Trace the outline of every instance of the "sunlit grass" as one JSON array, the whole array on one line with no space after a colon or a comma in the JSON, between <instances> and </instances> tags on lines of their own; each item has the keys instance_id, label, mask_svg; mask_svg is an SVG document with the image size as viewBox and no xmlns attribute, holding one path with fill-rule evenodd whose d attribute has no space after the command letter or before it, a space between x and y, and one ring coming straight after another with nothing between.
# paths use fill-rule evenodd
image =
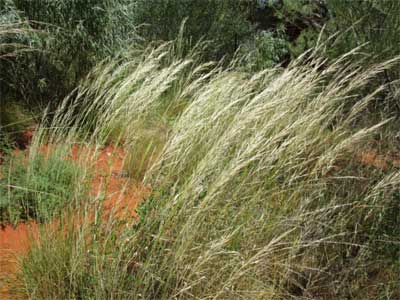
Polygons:
<instances>
[{"instance_id":1,"label":"sunlit grass","mask_svg":"<svg viewBox=\"0 0 400 300\"><path fill-rule=\"evenodd\" d=\"M351 61L351 52L334 62L327 62L315 52L308 53L285 69L275 68L252 74L206 65L197 66L190 57L171 59L171 44L166 44L156 48L150 48L115 62L101 64L71 98L64 102L45 136L52 143L81 140L100 147L109 142L110 128L118 127L118 140L128 151L125 166L128 174L151 185L153 192L140 208L140 222L124 229L111 217L106 226L87 222L79 228L79 237L68 239L44 234L43 241L21 264L21 281L27 294L33 298L100 299L268 299L347 298L355 293L360 296L378 292L377 285L389 286L397 283L381 280L369 282L368 271L391 264L376 258L385 256L396 261L396 218L390 210L398 205L399 172L392 169L385 172L373 172L362 167L352 159L357 148L382 127L385 121L362 128L352 127L381 88L364 97L359 94L376 75L391 67L393 60L364 70ZM164 98L173 87L175 92L168 99L171 105L185 103L173 118L166 118ZM82 242L88 235L94 238L90 244ZM398 273L392 271L388 276L394 278ZM361 281L369 286L359 287Z\"/></svg>"}]
</instances>

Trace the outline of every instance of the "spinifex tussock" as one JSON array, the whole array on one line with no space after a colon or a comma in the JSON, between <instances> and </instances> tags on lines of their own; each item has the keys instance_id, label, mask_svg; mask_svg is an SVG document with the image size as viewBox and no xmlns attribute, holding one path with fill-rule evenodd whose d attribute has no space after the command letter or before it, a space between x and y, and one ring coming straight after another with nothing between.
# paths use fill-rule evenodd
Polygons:
<instances>
[{"instance_id":1,"label":"spinifex tussock","mask_svg":"<svg viewBox=\"0 0 400 300\"><path fill-rule=\"evenodd\" d=\"M140 222L117 236L110 231L91 249L77 249L78 245L65 244L71 251L65 254L71 265L62 271L72 290L63 285L55 292L60 298L169 299L269 299L346 297L355 291L350 274L367 273L366 264L371 256L381 255L385 250L377 241L383 236L396 237L390 230L395 219L387 210L396 203L399 176L392 172L386 174L363 169L350 158L355 148L383 124L357 130L351 127L379 90L363 97L360 93L373 77L391 66L394 61L376 65L364 71L350 61L351 53L334 62L324 61L315 53L308 53L286 69L270 69L251 75L231 69L216 68L207 73L204 66L196 68L186 59L162 61L170 49L165 45L127 60L102 65L89 84L77 90L77 102L66 99L52 126L54 141L61 136L82 137L102 145L109 139L110 129L116 127L128 147L142 142L134 136L146 126L164 121L170 126L157 156L149 166L144 180L152 185L153 195L139 208ZM185 103L174 118L166 120L163 102ZM33 280L31 276L26 287L28 291L46 291L40 276ZM60 282L58 269L46 274L47 282ZM28 260L25 271L36 267ZM45 256L56 255L56 249L51 249ZM31 258L39 262L45 258L39 255Z\"/></svg>"},{"instance_id":2,"label":"spinifex tussock","mask_svg":"<svg viewBox=\"0 0 400 300\"><path fill-rule=\"evenodd\" d=\"M327 284L333 273L323 273L336 263L334 256L353 247L365 250L364 237L356 232L358 226L366 227L368 232L381 221L374 219L369 224L363 219L366 215L377 214L383 208L372 205L367 209L376 180L393 181L393 177L371 177L367 188L355 188L346 194L341 193L347 185L364 186L363 179L352 172L353 179L335 178L328 174L337 161L351 156L354 148L381 125L354 131L351 126L380 89L365 97L357 96L372 78L389 67L394 61L375 66L363 72L344 57L340 61L330 64L318 58L296 62L287 70L269 70L250 76L227 70L215 75L191 97L192 101L174 125L171 136L158 163L146 175L157 191L143 218L137 238L137 249L143 256L143 266L136 271L138 278L136 288L149 297L206 298L215 299L288 297L297 293L311 297L314 290L320 292L318 284ZM335 288L333 283L326 293L331 293ZM359 219L352 219L350 212L356 214ZM394 197L385 199L393 204Z\"/></svg>"}]
</instances>

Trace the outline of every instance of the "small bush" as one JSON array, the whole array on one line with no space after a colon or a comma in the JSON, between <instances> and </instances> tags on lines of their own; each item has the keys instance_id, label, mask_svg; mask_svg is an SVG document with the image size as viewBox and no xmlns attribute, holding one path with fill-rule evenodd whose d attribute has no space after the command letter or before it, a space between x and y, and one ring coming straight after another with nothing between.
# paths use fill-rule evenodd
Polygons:
<instances>
[{"instance_id":1,"label":"small bush","mask_svg":"<svg viewBox=\"0 0 400 300\"><path fill-rule=\"evenodd\" d=\"M247 6L244 1L230 0L212 0L198 1L176 0L155 1L137 0L131 5L132 19L136 25L149 24L142 29L142 35L151 40L162 40L166 41L175 39L180 30L182 21L187 18L185 31L185 36L193 42L193 45L201 39L211 40L211 44L204 56L208 59L219 59L225 56L232 56L238 48L240 44L252 31L252 26L246 18Z\"/></svg>"},{"instance_id":2,"label":"small bush","mask_svg":"<svg viewBox=\"0 0 400 300\"><path fill-rule=\"evenodd\" d=\"M0 219L3 223L9 221L14 223L20 220L34 219L42 221L51 217L58 212L67 204L72 202L76 195L78 175L82 174L78 166L71 161L66 160L58 153L52 153L47 156L41 153L37 153L30 160L21 152L18 153L9 155L1 168L0 189Z\"/></svg>"},{"instance_id":3,"label":"small bush","mask_svg":"<svg viewBox=\"0 0 400 300\"><path fill-rule=\"evenodd\" d=\"M284 37L284 36L275 35L271 32L261 31L246 42L242 45L240 49L238 54L244 57L243 62L245 69L253 71L261 70L273 67L282 62L283 62L283 58L289 56L288 48L288 44Z\"/></svg>"},{"instance_id":4,"label":"small bush","mask_svg":"<svg viewBox=\"0 0 400 300\"><path fill-rule=\"evenodd\" d=\"M0 60L0 89L2 93L2 101L10 100L23 101L32 107L42 109L49 105L55 109L61 100L74 89L78 83L98 61L110 54L122 45L120 39L128 40L131 35L128 31L122 36L115 34L120 27L129 31L124 24L126 19L115 17L122 14L120 0L99 0L77 1L45 0L32 1L26 0L13 0L11 1L0 1L0 24L8 24L17 23L26 29L25 32L4 36L0 39L0 43L11 45L19 44L31 49L15 56Z\"/></svg>"},{"instance_id":5,"label":"small bush","mask_svg":"<svg viewBox=\"0 0 400 300\"><path fill-rule=\"evenodd\" d=\"M4 147L9 148L15 145L23 147L29 142L24 140L24 133L30 128L34 125L35 119L31 112L27 111L22 105L15 103L8 103L8 105L0 105L0 144L3 140L4 144ZM0 145L0 149L2 148Z\"/></svg>"}]
</instances>

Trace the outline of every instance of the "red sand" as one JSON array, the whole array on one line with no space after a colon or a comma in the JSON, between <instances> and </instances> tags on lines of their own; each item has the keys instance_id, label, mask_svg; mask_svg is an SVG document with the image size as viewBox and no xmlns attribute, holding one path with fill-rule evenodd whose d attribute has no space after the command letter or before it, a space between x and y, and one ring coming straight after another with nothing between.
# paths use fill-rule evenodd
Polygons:
<instances>
[{"instance_id":1,"label":"red sand","mask_svg":"<svg viewBox=\"0 0 400 300\"><path fill-rule=\"evenodd\" d=\"M37 240L38 234L38 226L34 223L21 223L15 228L8 226L1 229L0 234L0 299L11 299L7 285L7 281L13 280L13 275L18 271L17 266L17 257L26 254L33 240Z\"/></svg>"},{"instance_id":2,"label":"red sand","mask_svg":"<svg viewBox=\"0 0 400 300\"><path fill-rule=\"evenodd\" d=\"M123 161L125 154L124 148L108 146L99 151L95 164L95 175L92 182L91 193L95 196L104 193L106 198L102 204L102 207L104 211L103 218L113 217L128 222L134 222L136 215L135 209L140 201L150 194L149 188L139 184L135 184L128 178L123 175ZM7 225L0 228L0 299L11 299L6 285L2 286L2 277L12 278L11 276L17 272L17 264L16 257L27 253L31 244L38 239L38 225L33 222L22 223L14 227ZM73 146L71 150L71 156L65 159L79 160L82 155L90 154L88 148L77 146ZM52 147L48 146L43 146L40 151L47 154Z\"/></svg>"},{"instance_id":3,"label":"red sand","mask_svg":"<svg viewBox=\"0 0 400 300\"><path fill-rule=\"evenodd\" d=\"M360 163L366 166L372 166L378 169L385 170L389 169L391 167L400 167L400 161L399 157L391 157L387 155L377 154L379 153L373 150L369 150L371 151L365 151L357 155L356 158Z\"/></svg>"}]
</instances>

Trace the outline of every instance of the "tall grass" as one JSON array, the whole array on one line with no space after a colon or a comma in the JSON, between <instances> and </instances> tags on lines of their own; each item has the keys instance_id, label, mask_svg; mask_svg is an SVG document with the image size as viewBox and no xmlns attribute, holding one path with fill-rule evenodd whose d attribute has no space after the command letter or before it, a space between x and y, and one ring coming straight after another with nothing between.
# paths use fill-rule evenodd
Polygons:
<instances>
[{"instance_id":1,"label":"tall grass","mask_svg":"<svg viewBox=\"0 0 400 300\"><path fill-rule=\"evenodd\" d=\"M140 220L135 226L122 229L112 217L105 226L88 223L70 234L78 234L80 238L67 239L60 235L43 236L41 243L21 263L21 280L24 291L31 299L61 298L66 299L322 299L381 297L384 290L388 299L395 299L398 255L397 215L391 212L399 209L398 198L399 173L395 170L379 171L363 166L354 159L358 147L382 126L385 122L366 128L357 129L352 127L381 88L366 96L358 96L374 77L389 68L396 60L374 65L366 70L351 62L352 52L333 62L322 60L316 52L307 53L284 70L277 68L251 74L237 72L234 67L225 69L216 66L207 72L208 65L196 66L190 58L166 60L170 56L171 46L164 45L117 62L102 65L76 93L77 97L65 100L50 129L50 140L55 143L79 138L101 146L109 141L111 132L118 128L117 140L123 142L127 148L141 145L141 140L134 137L148 125L157 127L167 114L164 108L183 103L175 117L166 122L169 127L163 145L145 173L144 182L152 185L153 195L139 208ZM86 236L94 237L90 242L83 242ZM169 104L163 106L166 94ZM132 152L131 156L143 154Z\"/></svg>"},{"instance_id":2,"label":"tall grass","mask_svg":"<svg viewBox=\"0 0 400 300\"><path fill-rule=\"evenodd\" d=\"M189 54L183 54L183 48L187 47L186 43L182 36L183 26L180 37L176 42L166 43L159 45L152 45L145 49L137 48L128 52L124 52L115 60L102 62L72 94L64 100L52 119L52 123L47 125L51 129L48 135L51 143L67 139L76 140L77 138L93 144L102 145L109 143L121 144L134 153L137 147L146 148L155 148L148 153L160 152L171 125L188 102L189 88L193 89L210 75L203 75L204 70L211 68L212 63L199 65L199 57L206 44L200 43L193 47ZM137 144L138 138L147 138L149 147Z\"/></svg>"}]
</instances>

